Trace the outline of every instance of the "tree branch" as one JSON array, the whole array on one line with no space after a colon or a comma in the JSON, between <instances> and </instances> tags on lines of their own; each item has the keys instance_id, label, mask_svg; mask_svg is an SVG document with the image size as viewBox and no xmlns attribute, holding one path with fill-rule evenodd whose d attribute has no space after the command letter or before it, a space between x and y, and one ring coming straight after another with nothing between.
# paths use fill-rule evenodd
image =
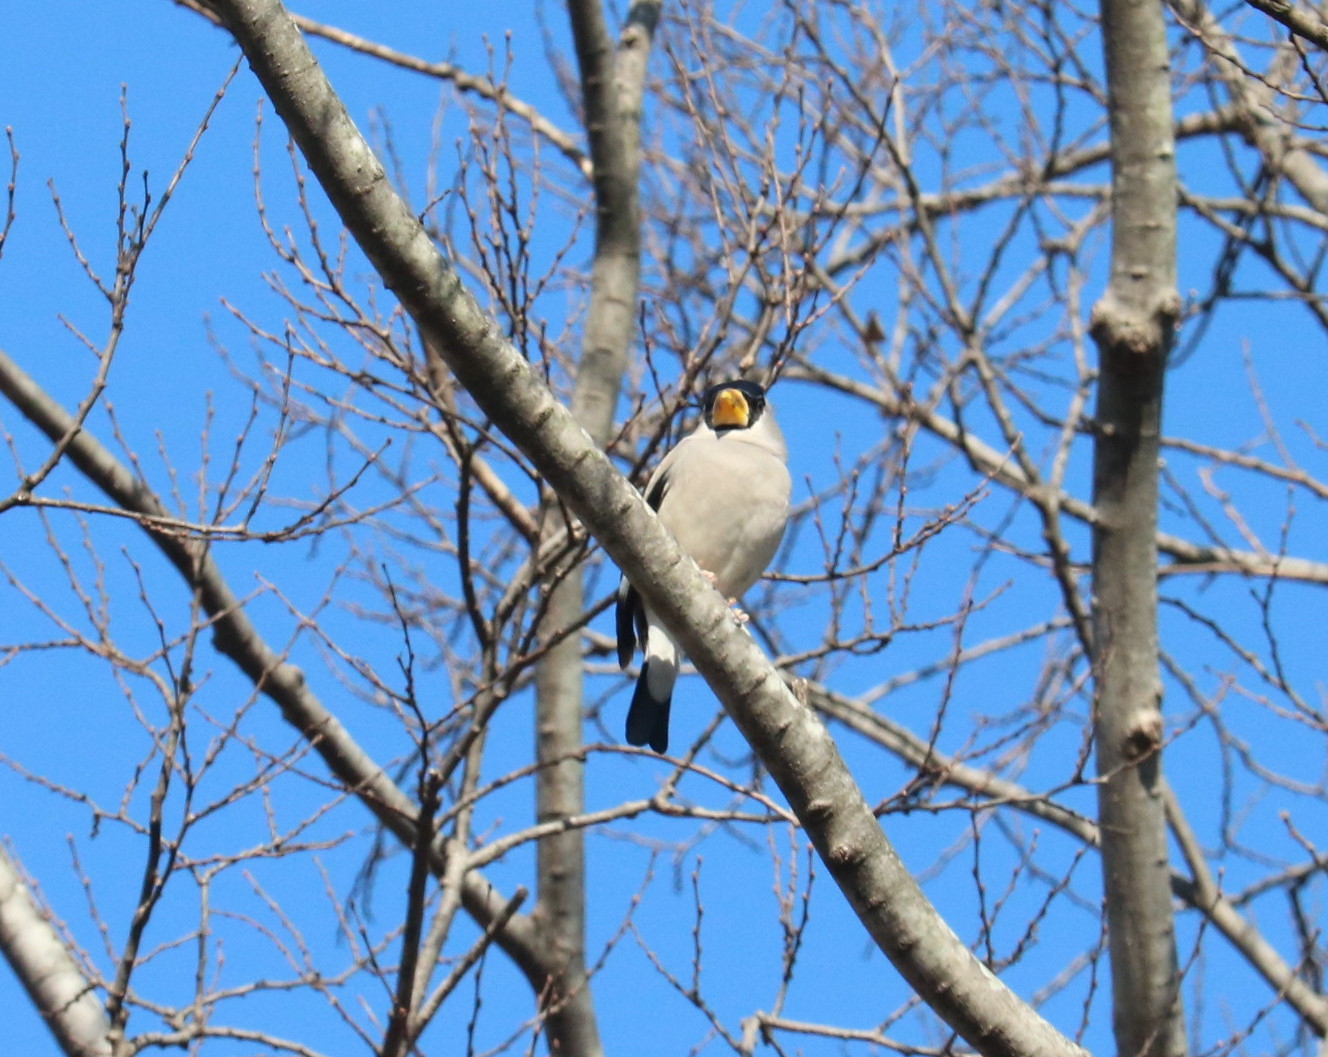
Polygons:
<instances>
[{"instance_id":1,"label":"tree branch","mask_svg":"<svg viewBox=\"0 0 1328 1057\"><path fill-rule=\"evenodd\" d=\"M415 840L417 806L384 772L310 689L301 670L273 652L249 619L216 564L206 544L160 531L155 525L169 514L158 498L86 430L77 429L70 415L44 392L15 362L0 350L0 392L53 441L71 434L67 457L94 484L123 509L142 516L141 527L199 597L213 625L213 646L235 663L280 710L284 719L303 734L331 770L406 847ZM508 903L480 874L468 872L462 886L463 906L482 926L492 921ZM542 953L534 942L528 918L516 916L499 938L499 945L521 965L541 965ZM448 854L466 855L466 850L440 838L434 851L434 872L441 873Z\"/></svg>"},{"instance_id":2,"label":"tree branch","mask_svg":"<svg viewBox=\"0 0 1328 1057\"><path fill-rule=\"evenodd\" d=\"M1180 304L1176 288L1176 172L1166 33L1160 1L1104 0L1101 5L1111 129L1113 213L1111 275L1107 290L1092 311L1091 328L1100 359L1094 447L1093 618L1094 730L1097 756L1099 823L1113 995L1113 1021L1118 1052L1143 1057L1180 1057L1187 1051L1171 903L1166 829L1161 793L1162 720L1157 627L1157 509L1163 379Z\"/></svg>"},{"instance_id":3,"label":"tree branch","mask_svg":"<svg viewBox=\"0 0 1328 1057\"><path fill-rule=\"evenodd\" d=\"M630 11L619 48L615 50L607 32L601 0L571 0L568 11L580 64L585 122L593 160L596 235L589 306L572 395L572 414L600 448L612 438L615 408L628 362L640 278L639 129L646 56L659 9L656 2L637 3ZM584 755L583 748L584 668L580 637L566 632L581 622L585 608L584 582L580 567L570 571L552 590L542 621L540 639L555 643L540 661L536 682L537 819L542 824L563 822L584 812ZM538 895L534 919L559 974L547 981L530 981L549 1013L546 1021L551 1052L589 1057L602 1051L585 968L585 912L584 831L570 826L539 839L537 857ZM557 511L546 523L554 534L568 528Z\"/></svg>"},{"instance_id":4,"label":"tree branch","mask_svg":"<svg viewBox=\"0 0 1328 1057\"><path fill-rule=\"evenodd\" d=\"M0 843L0 949L64 1053L72 1057L109 1057L112 1051L109 1035L111 1027L93 987L39 906L5 847Z\"/></svg>"}]
</instances>

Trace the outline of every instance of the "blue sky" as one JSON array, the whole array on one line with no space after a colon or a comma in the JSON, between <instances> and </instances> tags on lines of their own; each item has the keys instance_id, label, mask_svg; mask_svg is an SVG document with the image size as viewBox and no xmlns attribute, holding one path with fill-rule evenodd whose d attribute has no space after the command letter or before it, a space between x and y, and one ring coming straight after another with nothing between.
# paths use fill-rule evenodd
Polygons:
<instances>
[{"instance_id":1,"label":"blue sky","mask_svg":"<svg viewBox=\"0 0 1328 1057\"><path fill-rule=\"evenodd\" d=\"M127 86L133 202L145 171L155 201L239 51L192 13L158 2L20 5L6 14L13 55L0 68L0 117L21 153L15 224L0 261L0 346L69 407L83 396L95 364L73 332L104 340L106 304L85 279L57 223L48 180L94 269L111 272L123 85ZM254 121L261 93L242 68L144 257L109 392L118 425L163 488L170 482L156 451L169 451L183 495L191 496L209 402L215 404L214 457L220 460L248 413L229 368L210 346L209 330L249 369L247 339L219 299L278 327L281 315L262 276L275 265L255 217L252 189ZM668 994L645 946L685 985L698 936L727 1028L746 1010L769 1007L778 985L781 934L771 910L792 862L805 878L807 857L776 828L772 854L762 832L706 831L693 842L671 821L648 817L614 825L590 837L590 959L614 944L595 989L610 1052L678 1053L706 1038L706 1020ZM128 705L152 708L149 687L118 687L94 661L68 651L0 668L0 753L77 782L110 809L121 797L127 768L151 750ZM1165 432L1235 447L1258 441L1263 430L1244 378L1247 349L1279 422L1321 422L1324 363L1312 332L1294 306L1259 306L1259 313L1223 309L1200 350L1172 372ZM70 855L74 847L117 943L138 889L142 844L111 823L93 831L87 807L54 798L9 772L0 773L0 827L83 944L99 944ZM573 129L545 62L544 33L565 48L562 9L512 4L448 8L326 3L305 12L424 57L448 57L481 72L510 31L513 89ZM811 931L785 1015L870 1028L909 1003L908 989L869 942L817 865ZM414 192L422 195L438 85L322 45L317 50L362 129L386 112ZM1260 848L1299 858L1294 837L1276 832L1286 793L1241 787L1231 806L1216 796L1218 757L1201 722L1167 757L1173 783L1209 839L1227 806ZM834 477L831 448L853 455L879 441L882 424L790 382L777 395L800 495ZM187 601L133 528L97 517L91 523L123 645L147 653L158 635L151 610L138 599L138 568L144 569L154 602L178 610ZM323 879L311 859L222 873L216 898L263 919L262 890L285 891L292 920L334 962L347 951L320 896ZM956 750L972 732L962 716L999 716L1020 706L1047 645L1037 642L959 677L941 747ZM333 580L316 546L265 552L220 546L219 558L242 592L275 580L293 609L314 611ZM958 528L923 553L910 619L919 625L954 612L979 540ZM1278 586L1270 616L1293 681L1322 698L1313 589L1292 584ZM236 1003L236 1020L272 1026L332 1053L354 1052L319 1000L270 995ZM998 900L1011 870L992 840L991 862L963 846L946 879L927 888L962 937L976 934L973 876ZM7 514L0 558L34 593L69 599L67 579L31 513ZM993 571L974 591L993 600L972 618L969 642L997 634L1046 607L1050 586ZM246 730L277 752L295 740L264 703L246 704L244 684L208 651L202 703L220 717L247 707ZM1240 665L1193 621L1163 605L1163 645L1183 655L1209 695ZM947 651L948 629L900 636L885 658L844 666L831 685L852 694ZM1160 590L1253 629L1262 618L1258 584L1187 577ZM485 962L483 1045L494 1045L530 1008L528 988L497 954ZM366 813L349 805L315 826L326 874L345 883L362 865ZM652 793L663 773L647 761L605 758L587 771L591 806ZM0 973L6 1051L39 1057L55 1049L8 974ZM279 224L298 224L278 120L264 107L264 193ZM954 844L956 834L908 814L886 822L907 863L924 873ZM1046 870L1073 870L1075 891L1094 897L1098 864L1058 836L1016 819L1022 839L1038 842ZM870 799L895 794L909 774L846 733L840 740ZM1080 950L1098 926L1091 910L1061 901L1041 940L1046 955ZM338 712L366 746L386 758L401 751L400 731L361 702L340 699ZM1072 722L1046 738L1025 779L1036 788L1062 780L1078 748ZM1289 505L1285 492L1239 479L1252 529L1274 542ZM393 656L395 638L329 606L320 619L379 660ZM206 833L231 849L258 838L267 823L256 805L219 816ZM889 715L925 733L939 698L934 681L892 697ZM1322 738L1281 736L1278 765L1321 782ZM1182 292L1204 285L1214 238L1191 225L1180 264ZM1322 536L1322 509L1297 494L1291 551L1311 557ZM531 738L526 704L499 713L492 738L522 760ZM407 865L399 854L385 868L372 907L376 928L391 920ZM320 440L301 439L279 471L287 493L302 496L300 475L324 458ZM530 814L528 786L490 797L484 820L497 827ZM684 725L698 731L717 706L695 678L679 691ZM32 611L5 585L0 643L28 636ZM523 846L489 874L507 892L530 882L533 850ZM293 633L291 612L269 594L254 604L255 620L278 641ZM1266 714L1236 692L1221 705L1234 729L1258 738ZM52 517L85 584L99 576L72 520ZM956 500L966 489L960 469L946 463L918 508ZM1049 1002L1046 1012L1064 1031L1075 1032L1084 1000L1082 985ZM282 782L279 821L291 826L322 791ZM789 633L805 649L820 631L824 593L794 599L811 615ZM433 1035L440 1053L466 1029L469 1000L451 1005ZM1235 1026L1268 999L1257 987L1220 997ZM334 703L338 687L306 638L295 654ZM273 974L286 969L272 953L242 954L248 931L234 928L236 979L268 957ZM190 984L166 955L143 981L167 994ZM24 423L0 408L0 422L30 460L42 449ZM1043 961L1015 966L1007 979L1024 996L1045 982ZM1027 920L1013 909L993 915L1000 940L1014 946ZM1211 148L1181 145L1182 171L1192 178L1214 159ZM1100 990L1087 1044L1108 1053L1109 1029ZM809 530L790 557L790 571L815 569L818 556ZM1227 966L1219 943L1201 964L1215 992ZM1297 820L1321 834L1324 806L1296 800ZM1236 888L1260 871L1234 855L1222 863ZM1321 457L1306 434L1289 426L1287 441L1301 459ZM189 921L191 890L180 887L164 911ZM983 507L985 523L999 522L1012 502L998 492ZM719 751L740 760L744 748L730 725L718 737ZM576 292L548 295L550 319L569 314ZM593 692L621 705L623 684L606 676ZM1284 920L1267 910L1261 922L1287 951ZM1011 908L1024 908L1043 891L1025 878ZM438 138L445 144L465 130L451 109ZM1088 462L1080 455L1070 481L1086 497ZM1167 509L1163 522L1195 536L1193 520ZM423 675L429 693L446 696L444 673ZM710 803L724 796L699 781L688 793ZM1079 788L1065 799L1090 814L1092 794ZM648 876L650 884L626 934L619 932ZM1182 962L1195 929L1188 917L1181 922ZM839 1044L807 1042L805 1053L840 1053ZM604 723L614 738L621 718L606 702ZM62 471L51 484L86 494ZM106 437L110 420L99 411L91 421ZM1177 453L1178 473L1194 464Z\"/></svg>"}]
</instances>

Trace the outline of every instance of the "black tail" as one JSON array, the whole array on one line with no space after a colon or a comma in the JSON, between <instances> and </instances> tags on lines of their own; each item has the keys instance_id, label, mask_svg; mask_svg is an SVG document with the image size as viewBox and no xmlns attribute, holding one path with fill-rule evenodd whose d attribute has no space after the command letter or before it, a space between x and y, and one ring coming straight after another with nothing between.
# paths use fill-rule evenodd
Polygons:
<instances>
[{"instance_id":1,"label":"black tail","mask_svg":"<svg viewBox=\"0 0 1328 1057\"><path fill-rule=\"evenodd\" d=\"M656 753L663 754L668 750L668 730L671 702L671 691L661 700L655 699L649 688L647 674L649 662L643 664L634 692L626 722L626 737L629 744L639 746L648 744Z\"/></svg>"}]
</instances>

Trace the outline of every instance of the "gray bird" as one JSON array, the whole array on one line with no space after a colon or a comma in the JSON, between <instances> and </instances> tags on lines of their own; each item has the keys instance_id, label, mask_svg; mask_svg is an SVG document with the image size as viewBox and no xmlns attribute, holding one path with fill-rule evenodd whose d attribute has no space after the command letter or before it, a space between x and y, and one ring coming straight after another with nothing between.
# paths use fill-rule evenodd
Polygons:
<instances>
[{"instance_id":1,"label":"gray bird","mask_svg":"<svg viewBox=\"0 0 1328 1057\"><path fill-rule=\"evenodd\" d=\"M792 483L786 466L786 446L763 388L754 382L739 380L712 385L702 396L702 419L697 428L666 455L648 483L645 499L688 554L712 576L717 587L726 598L737 599L760 577L776 552L786 524ZM618 661L626 669L640 644L645 655L626 721L626 741L637 746L648 744L659 754L667 750L671 698L679 666L679 650L672 637L624 575L618 587L616 614Z\"/></svg>"}]
</instances>

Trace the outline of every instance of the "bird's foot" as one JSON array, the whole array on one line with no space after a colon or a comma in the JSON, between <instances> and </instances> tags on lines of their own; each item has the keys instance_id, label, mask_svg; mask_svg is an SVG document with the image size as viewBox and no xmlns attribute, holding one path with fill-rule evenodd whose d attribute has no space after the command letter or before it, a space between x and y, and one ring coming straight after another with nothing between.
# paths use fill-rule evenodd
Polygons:
<instances>
[{"instance_id":1,"label":"bird's foot","mask_svg":"<svg viewBox=\"0 0 1328 1057\"><path fill-rule=\"evenodd\" d=\"M737 598L730 597L726 600L731 609L735 622L740 626L745 626L750 620L750 616L739 607ZM700 570L705 579L713 585L717 584L717 578L715 574L709 570L702 567Z\"/></svg>"}]
</instances>

